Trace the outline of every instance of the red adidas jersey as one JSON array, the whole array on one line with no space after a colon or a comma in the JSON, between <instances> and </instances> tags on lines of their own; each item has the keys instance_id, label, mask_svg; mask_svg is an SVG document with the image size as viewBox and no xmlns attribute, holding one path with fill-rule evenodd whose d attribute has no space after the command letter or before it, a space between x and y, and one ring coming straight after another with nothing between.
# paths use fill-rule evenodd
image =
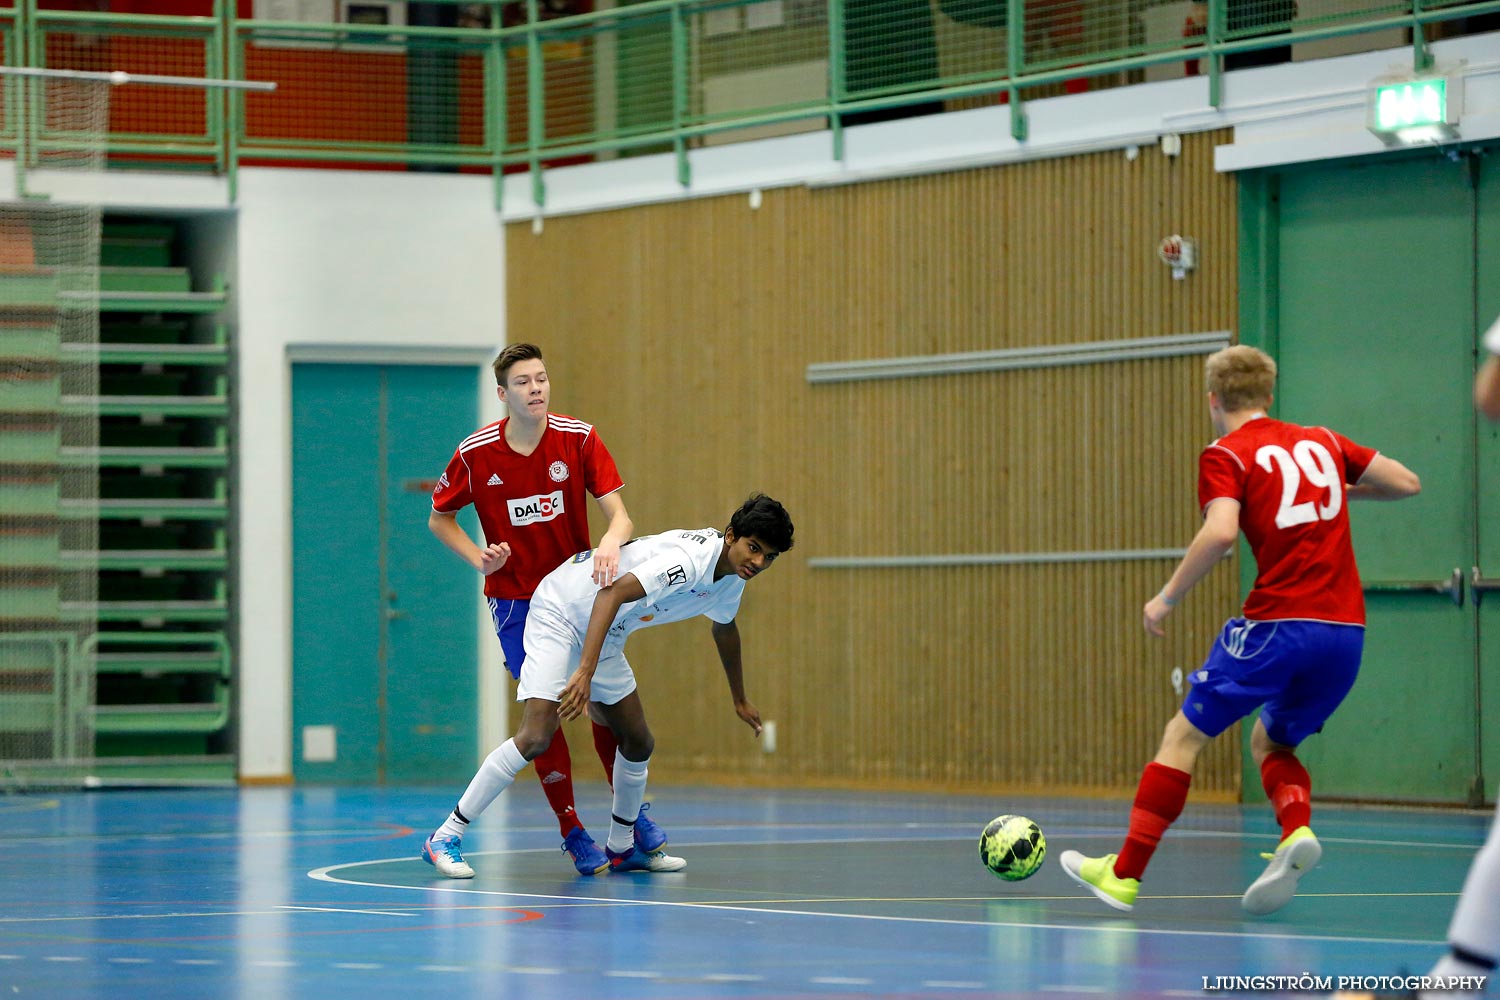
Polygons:
<instances>
[{"instance_id":1,"label":"red adidas jersey","mask_svg":"<svg viewBox=\"0 0 1500 1000\"><path fill-rule=\"evenodd\" d=\"M1346 484L1356 483L1378 453L1323 427L1305 427L1260 416L1206 447L1200 457L1199 488L1200 511L1219 498L1232 498L1240 503L1240 526L1256 558L1257 577L1242 614L1252 620L1300 619L1363 625L1365 621L1363 593L1353 551L1347 511Z\"/></svg>"},{"instance_id":2,"label":"red adidas jersey","mask_svg":"<svg viewBox=\"0 0 1500 1000\"><path fill-rule=\"evenodd\" d=\"M484 427L461 442L433 493L433 509L452 514L473 503L487 543L509 542L512 553L503 568L485 578L484 594L501 600L528 600L544 576L579 552L592 548L587 515L587 496L602 497L624 486L612 457L592 426L568 416L552 413L536 449L529 455L518 454L505 442L504 431L508 418Z\"/></svg>"}]
</instances>

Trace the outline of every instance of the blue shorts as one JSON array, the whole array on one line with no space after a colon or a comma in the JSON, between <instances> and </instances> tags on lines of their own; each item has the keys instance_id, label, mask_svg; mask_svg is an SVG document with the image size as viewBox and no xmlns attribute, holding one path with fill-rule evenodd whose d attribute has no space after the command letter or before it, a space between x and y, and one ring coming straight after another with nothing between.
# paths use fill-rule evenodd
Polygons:
<instances>
[{"instance_id":1,"label":"blue shorts","mask_svg":"<svg viewBox=\"0 0 1500 1000\"><path fill-rule=\"evenodd\" d=\"M1212 738L1263 705L1261 720L1270 738L1278 744L1294 747L1319 730L1347 696L1358 674L1365 630L1362 626L1298 620L1258 622L1230 618L1201 668L1190 676L1191 688L1182 705L1183 714L1201 731Z\"/></svg>"},{"instance_id":2,"label":"blue shorts","mask_svg":"<svg viewBox=\"0 0 1500 1000\"><path fill-rule=\"evenodd\" d=\"M523 638L529 607L529 600L507 600L488 598L489 609L502 650L505 665L513 678L518 679L525 656Z\"/></svg>"}]
</instances>

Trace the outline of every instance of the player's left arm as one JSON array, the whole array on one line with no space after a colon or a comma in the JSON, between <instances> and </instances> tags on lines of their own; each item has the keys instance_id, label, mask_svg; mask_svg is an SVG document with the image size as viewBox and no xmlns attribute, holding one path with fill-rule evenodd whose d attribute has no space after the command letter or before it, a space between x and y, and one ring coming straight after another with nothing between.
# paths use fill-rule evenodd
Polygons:
<instances>
[{"instance_id":1,"label":"player's left arm","mask_svg":"<svg viewBox=\"0 0 1500 1000\"><path fill-rule=\"evenodd\" d=\"M1476 373L1474 388L1474 398L1477 409L1490 420L1500 420L1500 319L1497 319L1488 329L1482 340L1483 345L1488 354Z\"/></svg>"},{"instance_id":2,"label":"player's left arm","mask_svg":"<svg viewBox=\"0 0 1500 1000\"><path fill-rule=\"evenodd\" d=\"M593 558L593 581L602 588L615 582L619 570L620 548L632 536L633 524L629 516L619 490L599 497L596 501L601 511L608 520L608 526L595 547Z\"/></svg>"},{"instance_id":3,"label":"player's left arm","mask_svg":"<svg viewBox=\"0 0 1500 1000\"><path fill-rule=\"evenodd\" d=\"M740 635L736 622L732 620L727 623L711 622L712 634L730 690L736 714L759 736L763 728L759 711L745 696L742 666L742 649Z\"/></svg>"},{"instance_id":4,"label":"player's left arm","mask_svg":"<svg viewBox=\"0 0 1500 1000\"><path fill-rule=\"evenodd\" d=\"M1398 500L1417 495L1421 488L1420 479L1415 473L1398 461L1378 453L1367 467L1357 483L1348 487L1346 497L1351 500Z\"/></svg>"},{"instance_id":5,"label":"player's left arm","mask_svg":"<svg viewBox=\"0 0 1500 1000\"><path fill-rule=\"evenodd\" d=\"M1237 539L1239 532L1240 502L1232 498L1222 497L1210 502L1204 513L1204 521L1169 581L1143 608L1143 623L1147 632L1156 636L1164 636L1162 622L1181 599L1226 555Z\"/></svg>"}]
</instances>

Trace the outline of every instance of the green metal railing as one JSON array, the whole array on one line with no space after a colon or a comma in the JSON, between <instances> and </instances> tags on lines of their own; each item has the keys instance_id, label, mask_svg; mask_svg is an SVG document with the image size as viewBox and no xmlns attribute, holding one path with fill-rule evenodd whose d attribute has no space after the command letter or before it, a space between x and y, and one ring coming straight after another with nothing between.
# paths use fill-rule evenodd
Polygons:
<instances>
[{"instance_id":1,"label":"green metal railing","mask_svg":"<svg viewBox=\"0 0 1500 1000\"><path fill-rule=\"evenodd\" d=\"M118 88L107 142L112 166L196 167L230 175L245 163L363 164L493 172L517 171L530 170L533 200L545 203L545 168L560 162L657 152L675 153L679 181L689 184L691 148L777 131L828 129L835 158L843 158L843 129L872 116L1005 101L1013 138L1027 138L1026 100L1061 90L1129 85L1160 65L1203 62L1209 104L1219 105L1225 58L1241 53L1344 36L1371 35L1370 47L1388 47L1393 30L1411 47L1414 70L1430 65L1428 42L1437 23L1500 13L1500 0L1303 0L1300 17L1292 0L1211 0L1195 5L1192 23L1160 30L1162 6L1145 0L937 0L832 0L778 5L773 13L754 0L652 0L562 17L546 17L538 0L526 0L524 20L504 21L511 4L439 0L407 9L486 15L468 24L312 24L240 19L231 0L204 0L206 16L129 15L49 10L45 0L18 0L0 11L0 44L7 64L50 69L116 70L277 82L273 94L200 89L164 102L147 89ZM42 87L24 107L14 78L6 77L0 143L29 167L48 153L95 140L49 128Z\"/></svg>"}]
</instances>

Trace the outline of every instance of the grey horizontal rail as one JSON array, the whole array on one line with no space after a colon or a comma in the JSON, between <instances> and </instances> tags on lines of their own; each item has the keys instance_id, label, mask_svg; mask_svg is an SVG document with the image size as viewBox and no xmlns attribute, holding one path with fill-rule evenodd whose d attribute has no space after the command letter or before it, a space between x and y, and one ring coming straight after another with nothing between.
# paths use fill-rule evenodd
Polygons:
<instances>
[{"instance_id":1,"label":"grey horizontal rail","mask_svg":"<svg viewBox=\"0 0 1500 1000\"><path fill-rule=\"evenodd\" d=\"M222 291L198 292L152 291L121 290L83 291L61 291L56 295L59 300L81 301L119 300L124 299L147 301L206 303L217 303L226 300L226 293Z\"/></svg>"},{"instance_id":2,"label":"grey horizontal rail","mask_svg":"<svg viewBox=\"0 0 1500 1000\"><path fill-rule=\"evenodd\" d=\"M1188 551L1184 548L1160 549L1105 550L1061 552L979 553L879 556L849 556L815 557L807 560L807 566L816 569L869 569L947 567L1004 565L1043 565L1181 559Z\"/></svg>"},{"instance_id":3,"label":"grey horizontal rail","mask_svg":"<svg viewBox=\"0 0 1500 1000\"><path fill-rule=\"evenodd\" d=\"M944 354L809 364L806 369L806 379L811 384L1030 369L1212 353L1230 343L1233 337L1227 330L1202 333Z\"/></svg>"},{"instance_id":4,"label":"grey horizontal rail","mask_svg":"<svg viewBox=\"0 0 1500 1000\"><path fill-rule=\"evenodd\" d=\"M1455 568L1447 578L1439 580L1371 580L1362 581L1362 589L1367 593L1402 594L1428 593L1446 597L1457 606L1462 606L1464 598L1465 580L1461 569ZM1475 596L1478 600L1477 587Z\"/></svg>"},{"instance_id":5,"label":"grey horizontal rail","mask_svg":"<svg viewBox=\"0 0 1500 1000\"><path fill-rule=\"evenodd\" d=\"M268 92L276 90L278 85L272 81L255 81L153 74L145 74L121 71L107 72L4 66L0 68L0 75L25 77L67 79L110 83L114 85L139 84Z\"/></svg>"},{"instance_id":6,"label":"grey horizontal rail","mask_svg":"<svg viewBox=\"0 0 1500 1000\"><path fill-rule=\"evenodd\" d=\"M59 501L59 508L66 511L78 511L91 514L116 510L146 510L154 513L167 514L178 512L227 512L227 501L217 498L198 498L146 499L125 498L121 499L79 500L66 499Z\"/></svg>"},{"instance_id":7,"label":"grey horizontal rail","mask_svg":"<svg viewBox=\"0 0 1500 1000\"><path fill-rule=\"evenodd\" d=\"M92 354L98 353L147 352L167 356L223 355L228 353L228 345L216 344L147 343L99 342L87 344L71 343L60 344L59 348L62 353Z\"/></svg>"}]
</instances>

